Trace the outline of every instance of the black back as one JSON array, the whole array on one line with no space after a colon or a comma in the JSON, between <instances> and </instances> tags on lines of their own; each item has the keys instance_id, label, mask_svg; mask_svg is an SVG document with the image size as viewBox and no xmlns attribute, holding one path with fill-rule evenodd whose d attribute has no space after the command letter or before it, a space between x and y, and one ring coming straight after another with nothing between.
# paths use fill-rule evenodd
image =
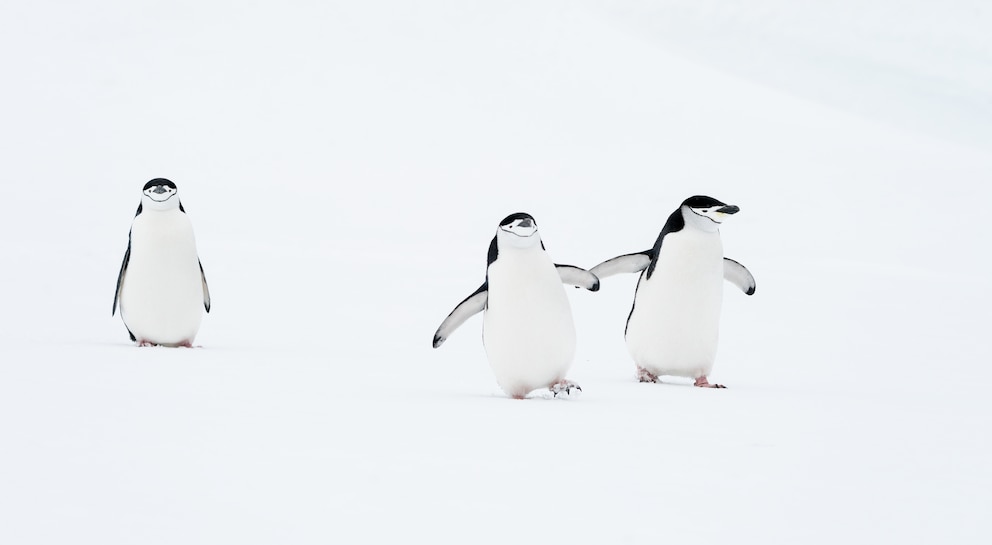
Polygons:
<instances>
[{"instance_id":1,"label":"black back","mask_svg":"<svg viewBox=\"0 0 992 545\"><path fill-rule=\"evenodd\" d=\"M684 228L685 222L680 207L671 214L666 222L650 252L651 261L645 273L648 280L652 276L659 258L664 239L666 235L680 231Z\"/></svg>"},{"instance_id":2,"label":"black back","mask_svg":"<svg viewBox=\"0 0 992 545\"><path fill-rule=\"evenodd\" d=\"M488 253L487 264L487 269L492 263L496 261L498 257L498 253L497 236L494 236L489 247Z\"/></svg>"}]
</instances>

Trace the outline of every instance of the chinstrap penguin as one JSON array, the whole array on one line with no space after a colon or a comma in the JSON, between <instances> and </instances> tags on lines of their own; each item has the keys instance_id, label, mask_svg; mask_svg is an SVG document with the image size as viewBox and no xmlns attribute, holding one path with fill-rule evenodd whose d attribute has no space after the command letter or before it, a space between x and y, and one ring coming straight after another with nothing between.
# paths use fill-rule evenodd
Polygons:
<instances>
[{"instance_id":1,"label":"chinstrap penguin","mask_svg":"<svg viewBox=\"0 0 992 545\"><path fill-rule=\"evenodd\" d=\"M456 306L439 327L433 337L433 347L438 348L467 318L484 311L483 339L487 357L498 384L511 397L518 399L539 388L548 388L555 395L581 389L577 384L565 378L575 354L576 334L568 298L561 283L565 283L595 291L599 290L599 279L588 271L577 267L553 263L546 252L534 218L526 213L515 213L502 220L489 247L486 280L477 290Z\"/></svg>"},{"instance_id":2,"label":"chinstrap penguin","mask_svg":"<svg viewBox=\"0 0 992 545\"><path fill-rule=\"evenodd\" d=\"M601 279L620 273L640 273L625 332L628 350L637 367L637 377L642 382L659 382L658 377L663 375L693 378L697 387L724 388L708 381L716 357L723 292L722 280L730 281L748 295L754 295L756 285L753 276L743 265L724 256L719 229L724 220L738 212L739 208L706 196L694 196L685 200L669 217L651 249L610 259L594 267L591 272Z\"/></svg>"},{"instance_id":3,"label":"chinstrap penguin","mask_svg":"<svg viewBox=\"0 0 992 545\"><path fill-rule=\"evenodd\" d=\"M180 201L176 184L164 178L156 178L146 183L142 190L142 197L131 227L128 244L118 277L112 314L119 308L130 338L140 346L178 346L191 347L200 326L204 308L208 313L211 307L209 291L201 263L198 257L192 225Z\"/></svg>"}]
</instances>

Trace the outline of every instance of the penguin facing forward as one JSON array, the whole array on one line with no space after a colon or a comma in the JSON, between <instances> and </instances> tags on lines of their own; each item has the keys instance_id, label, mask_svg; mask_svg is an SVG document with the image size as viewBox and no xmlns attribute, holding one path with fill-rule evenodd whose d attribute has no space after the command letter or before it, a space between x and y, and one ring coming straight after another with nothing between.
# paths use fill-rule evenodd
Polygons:
<instances>
[{"instance_id":1,"label":"penguin facing forward","mask_svg":"<svg viewBox=\"0 0 992 545\"><path fill-rule=\"evenodd\" d=\"M753 295L756 287L754 278L742 264L724 257L719 229L724 220L739 211L739 207L728 205L708 196L694 196L685 200L669 217L651 249L610 259L594 267L591 272L601 279L620 273L640 273L625 332L628 350L637 367L637 376L640 382L659 382L660 375L694 378L696 387L724 388L708 381L716 356L723 291L722 280L730 281L748 295Z\"/></svg>"},{"instance_id":2,"label":"penguin facing forward","mask_svg":"<svg viewBox=\"0 0 992 545\"><path fill-rule=\"evenodd\" d=\"M176 184L164 178L155 178L143 186L142 197L129 233L129 242L119 273L112 312L114 314L119 306L122 318L132 340L140 346L176 346L191 347L201 323L203 310L210 311L210 296L202 265L198 257L192 226L180 201Z\"/></svg>"},{"instance_id":3,"label":"penguin facing forward","mask_svg":"<svg viewBox=\"0 0 992 545\"><path fill-rule=\"evenodd\" d=\"M557 397L560 393L570 394L572 389L582 390L577 384L565 378L575 354L576 334L568 298L562 285L564 283L594 291L599 290L599 279L588 271L577 267L553 263L546 252L534 218L527 213L514 213L502 220L489 247L486 280L477 290L456 306L438 328L433 338L433 347L438 348L459 326L476 313L484 312L483 339L487 357L498 384L512 398L521 399L536 389L547 388Z\"/></svg>"}]
</instances>

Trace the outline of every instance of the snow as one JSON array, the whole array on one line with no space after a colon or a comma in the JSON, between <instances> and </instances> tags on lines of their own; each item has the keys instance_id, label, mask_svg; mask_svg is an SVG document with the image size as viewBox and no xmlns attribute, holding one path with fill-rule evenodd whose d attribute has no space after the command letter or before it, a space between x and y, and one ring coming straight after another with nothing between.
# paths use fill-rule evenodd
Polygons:
<instances>
[{"instance_id":1,"label":"snow","mask_svg":"<svg viewBox=\"0 0 992 545\"><path fill-rule=\"evenodd\" d=\"M4 196L0 330L0 542L7 543L618 543L874 543L986 543L992 538L987 336L992 302L986 214L992 161L989 11L981 2L834 2L828 5L762 0L746 11L729 2L319 2L100 2L41 1L0 6L0 64L7 75L0 104ZM570 377L584 387L576 399L508 399L495 384L481 344L481 318L470 319L437 351L428 340L447 313L483 281L486 249L499 219L514 211L533 213L554 261L585 266L650 246L671 210L691 194L708 194L742 208L722 229L725 251L755 273L758 292L749 298L727 284L715 379L728 390L636 384L622 334L636 279L631 275L606 279L598 294L568 288L580 342ZM175 180L194 226L214 305L192 349L134 348L109 305L128 230L144 182L159 175Z\"/></svg>"}]
</instances>

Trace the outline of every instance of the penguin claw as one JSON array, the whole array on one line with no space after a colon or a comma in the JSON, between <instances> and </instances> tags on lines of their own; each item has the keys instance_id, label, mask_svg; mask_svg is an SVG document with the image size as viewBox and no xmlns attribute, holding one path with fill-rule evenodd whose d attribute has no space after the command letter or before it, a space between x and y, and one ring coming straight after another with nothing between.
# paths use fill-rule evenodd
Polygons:
<instances>
[{"instance_id":1,"label":"penguin claw","mask_svg":"<svg viewBox=\"0 0 992 545\"><path fill-rule=\"evenodd\" d=\"M695 379L694 386L703 388L724 389L727 387L720 384L715 384L709 383L707 377L703 376Z\"/></svg>"},{"instance_id":2,"label":"penguin claw","mask_svg":"<svg viewBox=\"0 0 992 545\"><path fill-rule=\"evenodd\" d=\"M659 381L658 376L643 368L638 366L637 369L637 378L639 382L644 383L658 383Z\"/></svg>"},{"instance_id":3,"label":"penguin claw","mask_svg":"<svg viewBox=\"0 0 992 545\"><path fill-rule=\"evenodd\" d=\"M553 397L557 398L562 392L566 396L572 395L572 390L575 390L580 393L582 389L578 384L568 380L561 380L549 386L549 390L553 393Z\"/></svg>"}]
</instances>

